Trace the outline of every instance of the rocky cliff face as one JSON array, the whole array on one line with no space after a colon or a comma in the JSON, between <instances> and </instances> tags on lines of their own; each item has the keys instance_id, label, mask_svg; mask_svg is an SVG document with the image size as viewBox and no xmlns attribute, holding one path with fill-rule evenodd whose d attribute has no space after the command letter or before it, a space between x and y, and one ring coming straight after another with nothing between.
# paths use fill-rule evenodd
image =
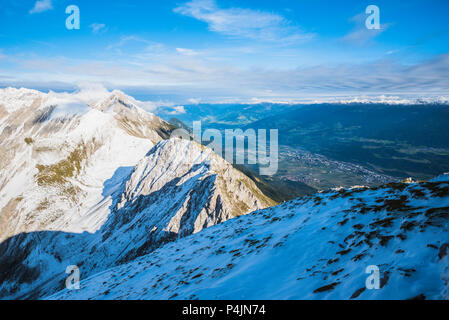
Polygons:
<instances>
[{"instance_id":1,"label":"rocky cliff face","mask_svg":"<svg viewBox=\"0 0 449 320\"><path fill-rule=\"evenodd\" d=\"M175 139L166 140L172 127L157 117L142 110L136 101L120 92L104 93L101 98L51 93L47 94L25 89L0 90L1 115L0 122L0 147L4 152L0 177L0 298L36 297L59 290L62 284L59 277L68 265L79 265L89 274L100 272L106 268L125 263L151 252L165 243L194 233L237 216L272 205L273 201L264 196L252 181L209 149L194 142Z\"/></svg>"},{"instance_id":2,"label":"rocky cliff face","mask_svg":"<svg viewBox=\"0 0 449 320\"><path fill-rule=\"evenodd\" d=\"M260 208L265 208L275 203L264 196L250 179L235 169L227 162L207 148L196 143L178 139L171 139L158 143L137 165L124 186L123 192L117 195L112 216L105 226L115 230L120 225L126 227L126 231L134 234L134 248L132 252L139 251L141 247L137 245L140 238L144 247L157 247L160 243L172 238L177 238L198 232L205 228L218 224L234 217L249 213ZM116 240L121 237L119 233L111 234Z\"/></svg>"}]
</instances>

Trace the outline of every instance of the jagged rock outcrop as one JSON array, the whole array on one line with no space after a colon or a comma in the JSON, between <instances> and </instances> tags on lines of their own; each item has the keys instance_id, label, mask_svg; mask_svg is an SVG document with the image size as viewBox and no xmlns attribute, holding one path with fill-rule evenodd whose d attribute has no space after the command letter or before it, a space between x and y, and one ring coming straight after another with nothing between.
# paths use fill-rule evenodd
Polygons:
<instances>
[{"instance_id":1,"label":"jagged rock outcrop","mask_svg":"<svg viewBox=\"0 0 449 320\"><path fill-rule=\"evenodd\" d=\"M4 167L0 172L0 298L35 298L58 291L64 284L65 268L70 265L78 265L86 276L133 260L158 248L166 243L202 230L237 216L275 204L261 192L251 180L209 149L192 141L176 139L165 140L173 127L157 117L142 110L134 99L116 91L103 95L99 101L87 101L83 98L51 93L47 94L25 89L0 91L0 102L10 106L2 109L7 115L0 120L0 131L5 139L0 142L0 147L10 150L2 160Z\"/></svg>"},{"instance_id":2,"label":"jagged rock outcrop","mask_svg":"<svg viewBox=\"0 0 449 320\"><path fill-rule=\"evenodd\" d=\"M120 252L120 261L127 261L159 247L162 243L198 232L206 228L247 213L274 205L274 202L262 194L253 181L237 170L210 149L195 142L178 139L171 139L158 143L137 165L124 186L123 192L116 195L111 216L104 226L103 240L117 241L119 248L128 247L126 253ZM132 248L123 237L124 233L133 239Z\"/></svg>"}]
</instances>

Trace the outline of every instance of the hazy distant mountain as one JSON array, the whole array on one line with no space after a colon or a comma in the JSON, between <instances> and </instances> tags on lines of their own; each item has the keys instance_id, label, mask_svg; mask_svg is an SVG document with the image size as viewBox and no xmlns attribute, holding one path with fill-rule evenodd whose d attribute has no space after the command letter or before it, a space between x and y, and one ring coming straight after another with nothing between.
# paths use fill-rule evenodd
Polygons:
<instances>
[{"instance_id":1,"label":"hazy distant mountain","mask_svg":"<svg viewBox=\"0 0 449 320\"><path fill-rule=\"evenodd\" d=\"M261 119L294 109L294 105L266 103L254 104L239 104L201 104L187 105L183 106L183 112L176 112L176 107L161 107L157 109L157 114L164 119L169 120L173 118L177 119L186 125L191 127L193 121L201 121L204 127L222 129L226 128L243 127Z\"/></svg>"},{"instance_id":2,"label":"hazy distant mountain","mask_svg":"<svg viewBox=\"0 0 449 320\"><path fill-rule=\"evenodd\" d=\"M274 104L243 104L211 105L203 104L183 107L186 112L174 116L185 125L192 126L192 121L202 120L203 128L234 129L279 129L280 156L279 170L273 178L288 183L302 183L314 188L321 189L338 186L365 185L373 186L410 177L418 179L428 179L436 175L449 171L449 135L446 129L449 125L449 106L447 99L407 100L384 99L373 100L350 100L333 103L319 103L302 105ZM169 107L157 111L164 117L171 118ZM297 188L292 185L295 195L307 194L301 186ZM257 167L249 166L252 171L257 172Z\"/></svg>"},{"instance_id":3,"label":"hazy distant mountain","mask_svg":"<svg viewBox=\"0 0 449 320\"><path fill-rule=\"evenodd\" d=\"M381 104L316 104L318 105L300 106L291 111L271 116L253 123L248 128L278 128L280 144L295 149L303 150L326 157L330 160L338 161L360 165L369 170L384 175L399 178L413 177L417 179L427 179L445 172L449 170L449 104L394 105ZM284 163L280 162L280 169L285 168ZM304 165L300 160L297 166ZM347 176L351 176L352 172L347 172ZM287 173L294 175L294 170ZM301 175L302 171L295 174Z\"/></svg>"}]
</instances>

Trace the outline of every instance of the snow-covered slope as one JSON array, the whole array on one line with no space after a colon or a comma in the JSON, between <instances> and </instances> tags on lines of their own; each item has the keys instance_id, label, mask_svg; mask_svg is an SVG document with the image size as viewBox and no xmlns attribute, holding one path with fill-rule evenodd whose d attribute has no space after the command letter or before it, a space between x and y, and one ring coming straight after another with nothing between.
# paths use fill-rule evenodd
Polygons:
<instances>
[{"instance_id":1,"label":"snow-covered slope","mask_svg":"<svg viewBox=\"0 0 449 320\"><path fill-rule=\"evenodd\" d=\"M118 91L83 94L45 94L34 90L0 89L0 104L8 106L1 109L0 172L0 299L34 295L41 291L50 292L60 289L56 275L69 264L81 264L92 273L123 263L150 252L164 243L196 232L239 215L273 205L273 201L264 196L252 181L210 150L196 143L177 139L166 140L172 127L159 118L142 110L137 101Z\"/></svg>"},{"instance_id":2,"label":"snow-covered slope","mask_svg":"<svg viewBox=\"0 0 449 320\"><path fill-rule=\"evenodd\" d=\"M74 291L62 290L46 299L407 299L411 298L448 299L449 287L449 174L427 183L393 184L374 189L344 189L320 194L284 203L279 206L258 211L226 222L164 246L127 264L121 265L89 277L81 272L81 289ZM368 290L365 284L368 276L365 272L369 265L377 265L380 270L380 289Z\"/></svg>"},{"instance_id":3,"label":"snow-covered slope","mask_svg":"<svg viewBox=\"0 0 449 320\"><path fill-rule=\"evenodd\" d=\"M96 233L68 233L56 231L24 233L6 240L0 244L0 297L7 298L37 297L60 290L60 276L67 266L72 265L82 266L85 274L94 274L111 267L131 261L158 248L166 243L191 234L229 219L274 204L260 192L252 181L234 168L210 149L193 142L177 139L170 139L159 143L130 171L126 167L127 177L122 179L123 173L119 171L118 176L123 182L118 184L115 178L105 183L106 197L83 215L82 221L88 225L92 219L96 223L98 212L109 212L106 221Z\"/></svg>"},{"instance_id":4,"label":"snow-covered slope","mask_svg":"<svg viewBox=\"0 0 449 320\"><path fill-rule=\"evenodd\" d=\"M154 144L167 137L171 126L155 116L144 111L134 104L135 100L118 91L101 93L93 96L80 93L75 94L43 93L34 90L9 88L0 90L0 180L0 241L23 232L43 230L63 230L72 232L95 231L103 224L107 216L107 210L96 214L96 219L84 220L84 214L93 206L107 196L108 191L103 184L116 173L119 168L132 168ZM127 174L124 169L118 173Z\"/></svg>"},{"instance_id":5,"label":"snow-covered slope","mask_svg":"<svg viewBox=\"0 0 449 320\"><path fill-rule=\"evenodd\" d=\"M154 299L178 298L233 299L411 298L417 296L429 298L449 298L449 176L442 176L429 183L392 184L376 189L342 189L295 200L269 209L259 210L275 204L263 195L253 182L209 149L194 142L177 139L166 140L172 127L157 117L142 110L138 101L119 92L96 91L68 94L8 88L0 91L0 299L22 298L79 299L143 298ZM81 271L81 291L65 291L66 267L77 264ZM381 290L365 290L365 268L376 264L381 270Z\"/></svg>"}]
</instances>

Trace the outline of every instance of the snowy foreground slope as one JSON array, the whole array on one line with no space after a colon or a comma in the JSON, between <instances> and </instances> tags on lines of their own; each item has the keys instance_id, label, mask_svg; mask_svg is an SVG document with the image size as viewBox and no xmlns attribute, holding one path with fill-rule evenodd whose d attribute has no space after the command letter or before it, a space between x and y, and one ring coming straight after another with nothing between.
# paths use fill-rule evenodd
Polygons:
<instances>
[{"instance_id":1,"label":"snowy foreground slope","mask_svg":"<svg viewBox=\"0 0 449 320\"><path fill-rule=\"evenodd\" d=\"M162 247L129 263L108 270L82 280L80 290L74 291L63 290L47 299L351 299L407 299L412 298L449 299L449 176L445 175L427 183L392 184L376 189L353 189L328 192L284 203L279 206L258 211L228 221ZM380 290L367 290L365 284L368 276L365 272L368 265L377 265L380 270Z\"/></svg>"}]
</instances>

